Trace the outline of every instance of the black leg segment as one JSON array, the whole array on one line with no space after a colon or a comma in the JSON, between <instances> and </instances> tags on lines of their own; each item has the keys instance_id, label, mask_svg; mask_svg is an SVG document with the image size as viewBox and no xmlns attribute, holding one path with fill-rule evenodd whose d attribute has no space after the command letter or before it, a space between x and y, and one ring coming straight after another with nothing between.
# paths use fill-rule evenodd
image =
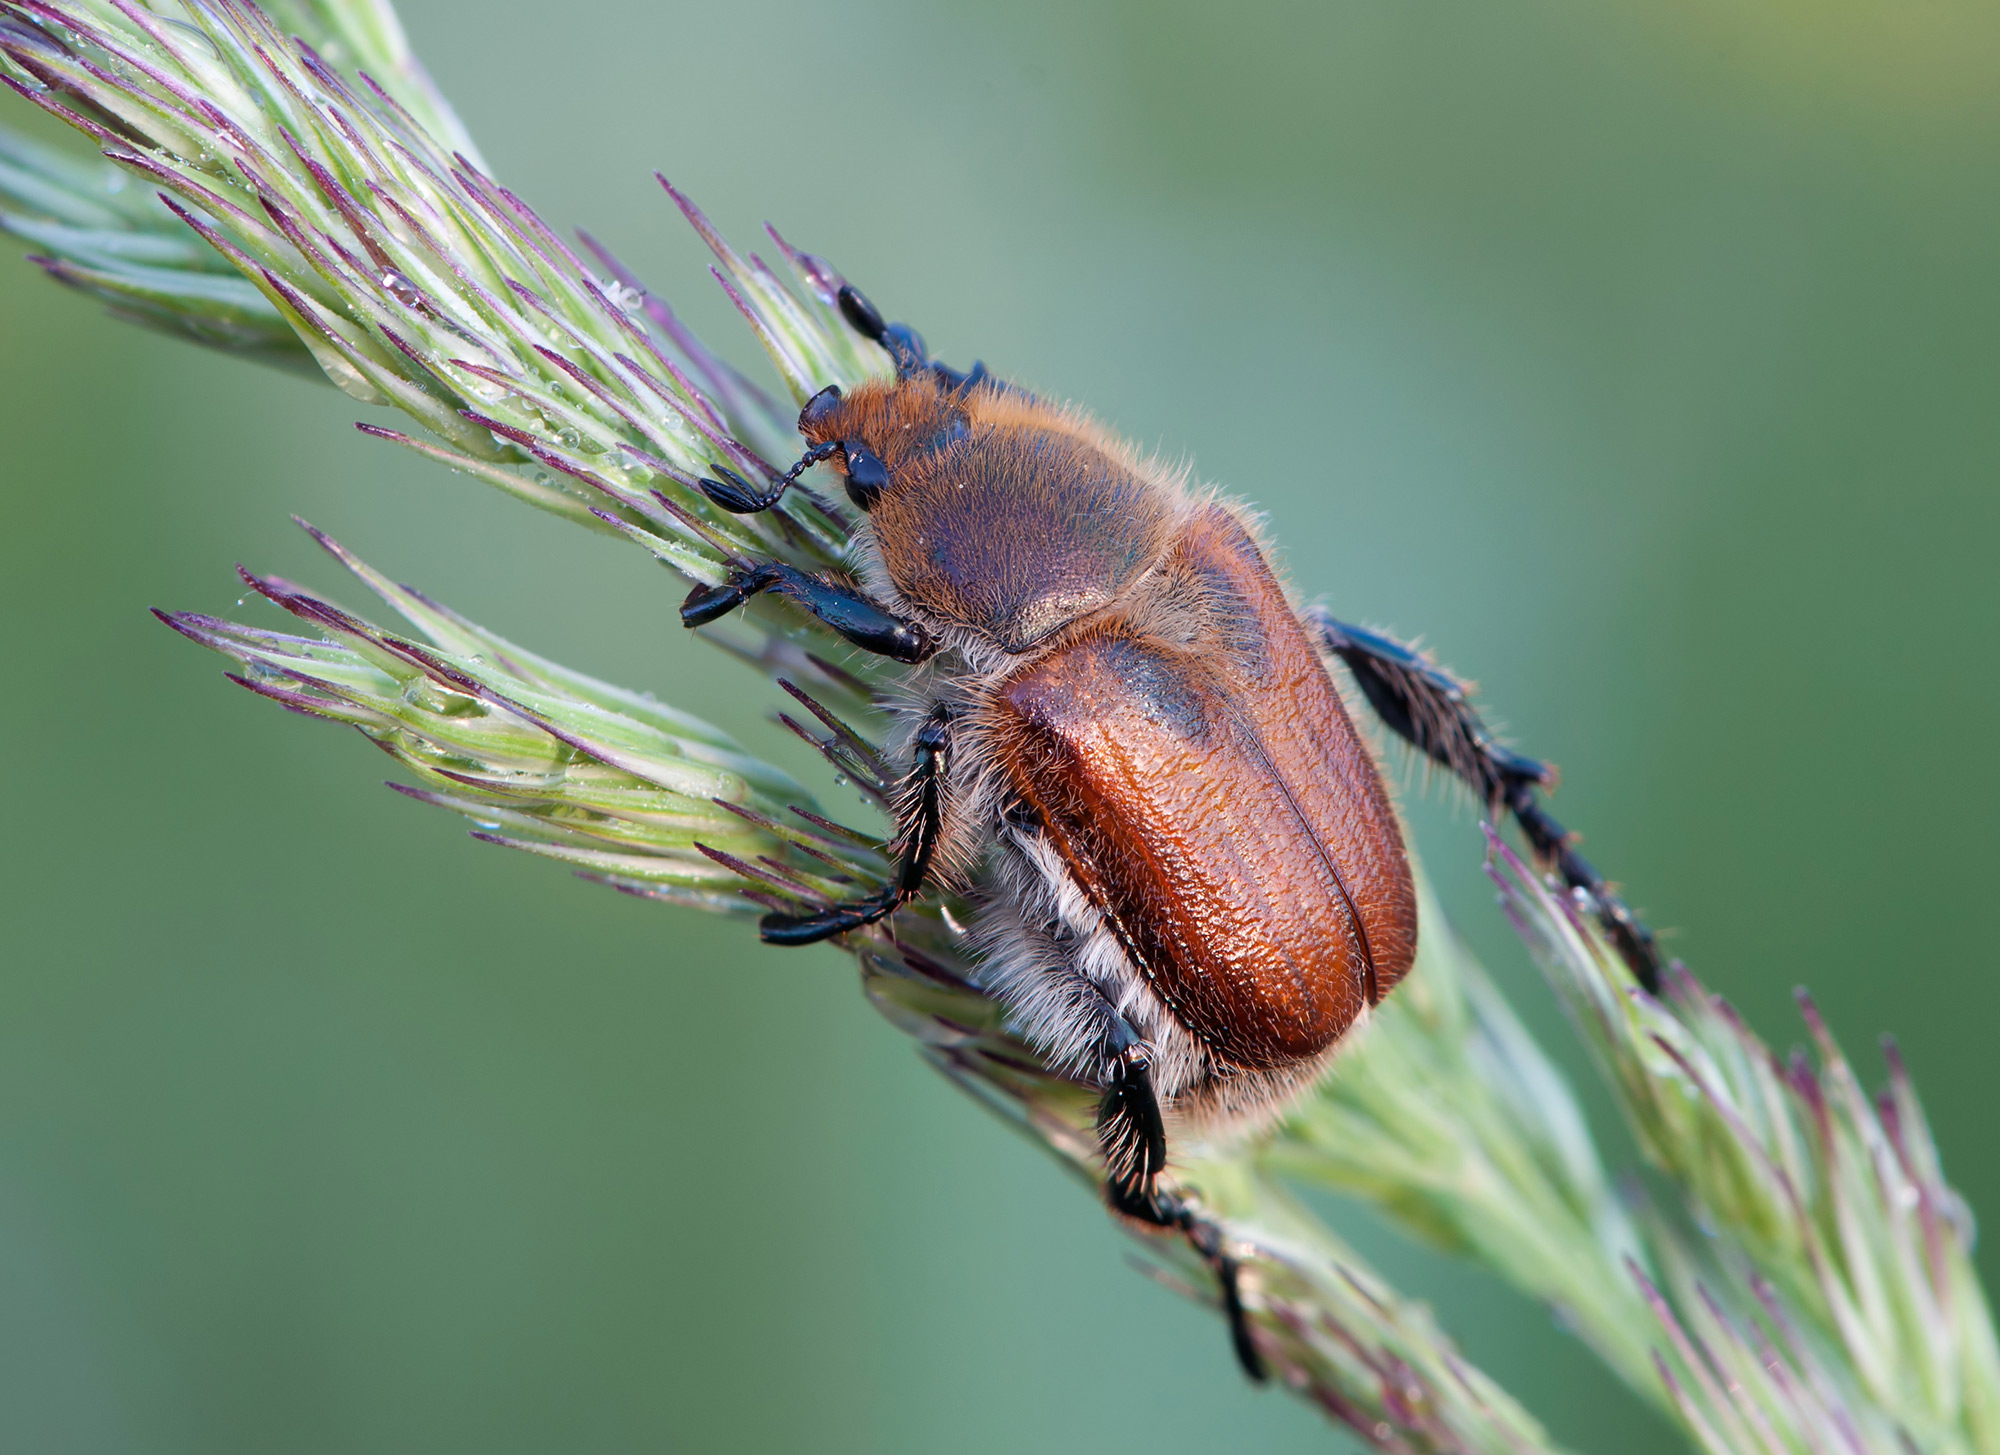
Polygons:
<instances>
[{"instance_id":1,"label":"black leg segment","mask_svg":"<svg viewBox=\"0 0 2000 1455\"><path fill-rule=\"evenodd\" d=\"M1136 1203L1124 1203L1113 1192L1112 1205L1117 1211L1151 1225L1181 1232L1212 1269L1217 1279L1224 1315L1229 1325L1232 1347L1246 1378L1260 1384L1268 1377L1264 1362L1253 1338L1241 1293L1240 1264L1225 1251L1221 1231L1213 1222L1199 1216L1185 1200L1174 1194L1156 1191Z\"/></svg>"},{"instance_id":2,"label":"black leg segment","mask_svg":"<svg viewBox=\"0 0 2000 1455\"><path fill-rule=\"evenodd\" d=\"M1238 1263L1224 1251L1220 1229L1197 1215L1185 1200L1156 1186L1167 1157L1163 1115L1151 1075L1151 1048L1106 1001L1105 1090L1098 1109L1097 1134L1106 1165L1106 1198L1114 1211L1149 1225L1181 1232L1215 1272L1234 1351L1245 1374L1254 1383L1266 1379L1264 1363L1252 1337L1241 1295Z\"/></svg>"},{"instance_id":3,"label":"black leg segment","mask_svg":"<svg viewBox=\"0 0 2000 1455\"><path fill-rule=\"evenodd\" d=\"M1233 1350L1246 1377L1254 1383L1263 1383L1267 1374L1261 1354L1254 1341L1241 1295L1240 1264L1223 1250L1221 1233L1215 1224L1196 1216L1178 1199L1174 1199L1174 1217L1190 1243L1210 1264L1217 1275L1224 1315L1229 1325Z\"/></svg>"},{"instance_id":4,"label":"black leg segment","mask_svg":"<svg viewBox=\"0 0 2000 1455\"><path fill-rule=\"evenodd\" d=\"M923 891L943 827L944 789L949 764L951 716L943 706L937 707L919 729L914 742L915 763L908 781L905 840L894 879L875 895L860 901L834 905L807 915L767 914L760 923L760 937L769 944L806 945L879 921Z\"/></svg>"},{"instance_id":5,"label":"black leg segment","mask_svg":"<svg viewBox=\"0 0 2000 1455\"><path fill-rule=\"evenodd\" d=\"M854 329L889 352L896 366L899 377L906 377L930 367L922 337L905 325L886 323L878 310L858 289L844 283L837 295L842 314Z\"/></svg>"},{"instance_id":6,"label":"black leg segment","mask_svg":"<svg viewBox=\"0 0 2000 1455\"><path fill-rule=\"evenodd\" d=\"M683 603L680 614L685 627L696 627L719 619L762 590L776 589L854 645L903 663L921 663L936 651L936 642L921 624L894 617L855 588L830 582L781 562L768 562L732 570L730 580L721 586L696 586Z\"/></svg>"},{"instance_id":7,"label":"black leg segment","mask_svg":"<svg viewBox=\"0 0 2000 1455\"><path fill-rule=\"evenodd\" d=\"M888 351L895 363L899 379L928 370L946 390L954 392L982 384L1004 387L987 372L983 363L976 362L970 371L963 372L929 359L922 336L905 325L885 323L881 314L867 298L851 285L843 284L837 297L843 316L856 330Z\"/></svg>"},{"instance_id":8,"label":"black leg segment","mask_svg":"<svg viewBox=\"0 0 2000 1455\"><path fill-rule=\"evenodd\" d=\"M1155 1195L1155 1182L1166 1163L1166 1142L1163 1115L1151 1075L1151 1050L1121 1017L1113 1015L1113 1040L1123 1042L1108 1058L1109 1071L1097 1115L1097 1133L1107 1172L1107 1194L1115 1207L1134 1216L1146 1215L1136 1209L1149 1205Z\"/></svg>"},{"instance_id":9,"label":"black leg segment","mask_svg":"<svg viewBox=\"0 0 2000 1455\"><path fill-rule=\"evenodd\" d=\"M1466 782L1495 815L1505 812L1514 818L1538 859L1554 868L1569 888L1590 894L1607 937L1647 992L1658 992L1663 963L1655 938L1572 845L1567 831L1542 808L1536 790L1551 785L1554 774L1543 764L1495 743L1471 704L1464 686L1407 646L1384 636L1339 622L1321 608L1308 609L1304 619L1325 650L1341 658L1385 725Z\"/></svg>"}]
</instances>

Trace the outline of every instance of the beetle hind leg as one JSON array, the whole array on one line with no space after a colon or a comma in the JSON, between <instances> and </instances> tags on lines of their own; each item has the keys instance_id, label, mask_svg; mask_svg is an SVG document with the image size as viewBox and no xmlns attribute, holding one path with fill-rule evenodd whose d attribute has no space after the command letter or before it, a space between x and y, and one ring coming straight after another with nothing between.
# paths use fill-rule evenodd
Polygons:
<instances>
[{"instance_id":1,"label":"beetle hind leg","mask_svg":"<svg viewBox=\"0 0 2000 1455\"><path fill-rule=\"evenodd\" d=\"M1240 1264L1226 1252L1220 1227L1196 1213L1185 1199L1156 1185L1167 1158L1164 1118L1151 1073L1151 1051L1121 1016L1114 1016L1107 1046L1109 1068L1097 1120L1097 1132L1106 1167L1106 1197L1114 1211L1148 1225L1180 1232L1215 1273L1234 1352L1246 1377L1259 1384L1267 1378L1264 1363L1251 1332L1241 1293Z\"/></svg>"},{"instance_id":2,"label":"beetle hind leg","mask_svg":"<svg viewBox=\"0 0 2000 1455\"><path fill-rule=\"evenodd\" d=\"M1143 1210L1155 1199L1155 1182L1166 1163L1166 1141L1163 1112L1151 1076L1151 1050L1120 1017L1114 1021L1114 1034L1124 1042L1110 1057L1105 1089L1097 1112L1097 1133L1107 1172L1107 1195L1114 1206L1131 1216L1147 1217Z\"/></svg>"},{"instance_id":3,"label":"beetle hind leg","mask_svg":"<svg viewBox=\"0 0 2000 1455\"><path fill-rule=\"evenodd\" d=\"M1385 636L1337 621L1321 608L1307 610L1304 623L1326 651L1341 658L1384 725L1467 783L1490 813L1512 815L1539 861L1552 867L1570 889L1590 896L1605 934L1644 990L1657 995L1664 964L1655 937L1574 846L1571 835L1542 807L1537 790L1553 785L1555 775L1548 766L1497 744L1471 704L1467 688L1414 649Z\"/></svg>"},{"instance_id":4,"label":"beetle hind leg","mask_svg":"<svg viewBox=\"0 0 2000 1455\"><path fill-rule=\"evenodd\" d=\"M1233 1350L1246 1377L1254 1383L1264 1383L1268 1372L1250 1329L1247 1312L1241 1296L1240 1263L1224 1250L1221 1230L1213 1223L1198 1216L1180 1198L1172 1198L1174 1225L1180 1228L1196 1251L1207 1260L1217 1276L1223 1313L1229 1325Z\"/></svg>"},{"instance_id":5,"label":"beetle hind leg","mask_svg":"<svg viewBox=\"0 0 2000 1455\"><path fill-rule=\"evenodd\" d=\"M1234 1350L1247 1378L1259 1382L1266 1376L1244 1305L1238 1266L1216 1225L1199 1214L1186 1196L1161 1182L1168 1150L1162 1091L1176 1099L1200 1081L1200 1060L1176 1043L1175 1021L1150 1014L1139 973L1108 930L1081 911L1080 893L1074 895L1032 809L1018 802L1002 809L1003 842L1013 851L1000 861L1002 891L982 916L982 986L1008 1006L1010 1021L1045 1057L1052 1068L1100 1090L1095 1128L1104 1172L1103 1194L1109 1210L1139 1226L1184 1237L1215 1275Z\"/></svg>"}]
</instances>

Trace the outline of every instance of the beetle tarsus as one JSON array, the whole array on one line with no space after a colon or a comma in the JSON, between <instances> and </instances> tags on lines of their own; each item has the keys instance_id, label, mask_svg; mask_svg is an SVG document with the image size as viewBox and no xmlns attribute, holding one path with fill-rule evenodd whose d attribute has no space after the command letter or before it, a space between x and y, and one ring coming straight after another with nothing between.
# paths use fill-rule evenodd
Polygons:
<instances>
[{"instance_id":1,"label":"beetle tarsus","mask_svg":"<svg viewBox=\"0 0 2000 1455\"><path fill-rule=\"evenodd\" d=\"M806 915L768 914L760 921L760 937L767 943L791 946L809 945L879 921L922 892L928 880L932 860L943 831L945 783L949 767L951 710L941 703L934 707L913 738L914 765L907 781L907 822L903 848L893 880L874 896L856 902L832 905Z\"/></svg>"},{"instance_id":2,"label":"beetle tarsus","mask_svg":"<svg viewBox=\"0 0 2000 1455\"><path fill-rule=\"evenodd\" d=\"M1220 1229L1213 1223L1194 1215L1185 1203L1180 1203L1178 1213L1180 1224L1193 1247L1209 1262L1217 1277L1224 1312L1230 1328L1232 1346L1245 1375L1254 1383L1263 1383L1268 1375L1263 1360L1252 1336L1241 1292L1240 1263L1225 1251Z\"/></svg>"},{"instance_id":3,"label":"beetle tarsus","mask_svg":"<svg viewBox=\"0 0 2000 1455\"><path fill-rule=\"evenodd\" d=\"M1664 967L1655 937L1573 846L1569 833L1541 805L1537 790L1554 785L1550 767L1496 743L1476 712L1463 685L1408 646L1383 635L1337 621L1322 609L1312 608L1305 616L1327 651L1341 658L1384 725L1466 782L1492 813L1504 812L1513 817L1538 860L1553 867L1570 890L1585 892L1592 900L1607 937L1645 991L1657 994Z\"/></svg>"},{"instance_id":4,"label":"beetle tarsus","mask_svg":"<svg viewBox=\"0 0 2000 1455\"><path fill-rule=\"evenodd\" d=\"M766 914L760 922L760 938L768 944L803 947L876 922L891 914L904 901L892 888L867 900L835 905L808 915Z\"/></svg>"},{"instance_id":5,"label":"beetle tarsus","mask_svg":"<svg viewBox=\"0 0 2000 1455\"><path fill-rule=\"evenodd\" d=\"M1268 1371L1254 1339L1242 1295L1239 1261L1227 1252L1221 1230L1214 1222L1200 1216L1183 1197L1154 1188L1139 1196L1130 1196L1114 1182L1108 1185L1109 1201L1116 1212L1152 1226L1180 1232L1216 1275L1222 1310L1229 1326L1232 1347L1244 1375L1254 1383L1264 1383Z\"/></svg>"},{"instance_id":6,"label":"beetle tarsus","mask_svg":"<svg viewBox=\"0 0 2000 1455\"><path fill-rule=\"evenodd\" d=\"M683 603L681 615L684 626L695 627L717 620L762 590L777 589L853 645L903 663L921 663L934 653L937 645L922 624L895 617L857 589L827 581L779 561L732 569L730 580L719 586L696 586Z\"/></svg>"}]
</instances>

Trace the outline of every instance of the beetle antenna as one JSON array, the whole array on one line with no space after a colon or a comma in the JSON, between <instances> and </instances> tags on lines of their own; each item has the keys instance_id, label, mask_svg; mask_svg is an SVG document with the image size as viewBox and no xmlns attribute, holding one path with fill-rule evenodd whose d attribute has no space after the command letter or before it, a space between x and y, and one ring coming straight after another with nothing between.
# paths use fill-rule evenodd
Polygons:
<instances>
[{"instance_id":1,"label":"beetle antenna","mask_svg":"<svg viewBox=\"0 0 2000 1455\"><path fill-rule=\"evenodd\" d=\"M715 467L722 480L701 477L697 483L708 498L724 510L737 515L755 514L771 509L804 471L828 458L839 445L826 442L814 445L766 491L758 492L748 481L731 469L719 465Z\"/></svg>"}]
</instances>

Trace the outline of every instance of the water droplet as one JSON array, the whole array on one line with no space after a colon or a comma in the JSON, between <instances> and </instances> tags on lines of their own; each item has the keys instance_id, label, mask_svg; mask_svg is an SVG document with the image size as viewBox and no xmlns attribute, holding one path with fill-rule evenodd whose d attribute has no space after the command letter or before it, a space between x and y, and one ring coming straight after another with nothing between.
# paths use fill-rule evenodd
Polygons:
<instances>
[{"instance_id":1,"label":"water droplet","mask_svg":"<svg viewBox=\"0 0 2000 1455\"><path fill-rule=\"evenodd\" d=\"M247 597L238 597L235 603L237 608L241 608L246 604Z\"/></svg>"},{"instance_id":2,"label":"water droplet","mask_svg":"<svg viewBox=\"0 0 2000 1455\"><path fill-rule=\"evenodd\" d=\"M211 38L198 26L190 22L161 15L158 20L166 26L171 27L206 53L209 58L217 60L222 59Z\"/></svg>"},{"instance_id":3,"label":"water droplet","mask_svg":"<svg viewBox=\"0 0 2000 1455\"><path fill-rule=\"evenodd\" d=\"M573 449L579 447L582 441L581 435L575 428L566 426L558 431L557 438L565 446Z\"/></svg>"},{"instance_id":4,"label":"water droplet","mask_svg":"<svg viewBox=\"0 0 2000 1455\"><path fill-rule=\"evenodd\" d=\"M487 659L484 654L473 654L468 660L475 665L486 665Z\"/></svg>"},{"instance_id":5,"label":"water droplet","mask_svg":"<svg viewBox=\"0 0 2000 1455\"><path fill-rule=\"evenodd\" d=\"M837 787L844 787L848 786L851 780L847 774L843 773L839 773L835 775L834 782Z\"/></svg>"},{"instance_id":6,"label":"water droplet","mask_svg":"<svg viewBox=\"0 0 2000 1455\"><path fill-rule=\"evenodd\" d=\"M405 307L414 310L420 307L423 296L411 281L394 270L384 270L379 280L384 289Z\"/></svg>"},{"instance_id":7,"label":"water droplet","mask_svg":"<svg viewBox=\"0 0 2000 1455\"><path fill-rule=\"evenodd\" d=\"M472 821L476 827L487 830L497 830L502 826L498 820L488 819L474 819Z\"/></svg>"}]
</instances>

